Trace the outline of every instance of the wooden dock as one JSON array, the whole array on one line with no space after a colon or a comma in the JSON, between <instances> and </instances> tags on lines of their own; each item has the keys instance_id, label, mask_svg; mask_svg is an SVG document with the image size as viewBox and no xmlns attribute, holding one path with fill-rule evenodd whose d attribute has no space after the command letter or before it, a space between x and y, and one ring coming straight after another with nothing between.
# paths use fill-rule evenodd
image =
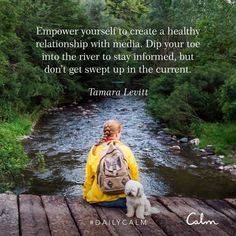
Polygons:
<instances>
[{"instance_id":1,"label":"wooden dock","mask_svg":"<svg viewBox=\"0 0 236 236\"><path fill-rule=\"evenodd\" d=\"M127 235L131 236L136 235L159 236L168 235L178 236L192 235L217 236L236 235L236 199L212 200L201 200L192 198L162 197L156 198L152 197L151 201L153 205L159 208L160 213L148 217L144 220L133 218L127 218L125 214L125 209L100 207L87 204L80 196L67 196L69 197L57 196L17 195L0 194L0 235L3 236L17 235L21 236L47 236L51 235L56 236L69 236L86 235L91 236L100 235L104 236L113 235ZM191 225L187 224L186 220L190 213L189 222ZM200 225L200 213L204 218ZM217 225L213 224L208 224L214 220Z\"/></svg>"}]
</instances>

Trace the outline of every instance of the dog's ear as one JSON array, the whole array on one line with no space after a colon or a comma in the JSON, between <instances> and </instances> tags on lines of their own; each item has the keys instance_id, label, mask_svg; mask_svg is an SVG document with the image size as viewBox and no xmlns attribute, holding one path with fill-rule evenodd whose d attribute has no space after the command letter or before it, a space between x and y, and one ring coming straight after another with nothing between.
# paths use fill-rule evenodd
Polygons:
<instances>
[{"instance_id":1,"label":"dog's ear","mask_svg":"<svg viewBox=\"0 0 236 236\"><path fill-rule=\"evenodd\" d=\"M136 198L137 197L141 197L142 195L142 189L139 187L137 190Z\"/></svg>"},{"instance_id":2,"label":"dog's ear","mask_svg":"<svg viewBox=\"0 0 236 236\"><path fill-rule=\"evenodd\" d=\"M136 196L138 197L142 197L142 196L144 192L143 190L143 186L142 185L139 187L138 188Z\"/></svg>"}]
</instances>

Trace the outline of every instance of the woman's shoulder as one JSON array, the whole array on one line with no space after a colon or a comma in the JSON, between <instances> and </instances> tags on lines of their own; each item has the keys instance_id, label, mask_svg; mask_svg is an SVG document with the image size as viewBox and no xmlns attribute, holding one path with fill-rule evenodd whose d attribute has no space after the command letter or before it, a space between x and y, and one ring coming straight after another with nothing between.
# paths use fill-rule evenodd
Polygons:
<instances>
[{"instance_id":1,"label":"woman's shoulder","mask_svg":"<svg viewBox=\"0 0 236 236\"><path fill-rule=\"evenodd\" d=\"M106 144L109 144L107 143L102 143L98 145L96 145L96 144L91 147L90 152L91 154L95 156L100 154L101 151L105 148L106 148ZM115 141L115 143L114 141L115 145L123 151L127 152L132 153L132 152L129 146L126 144L120 141Z\"/></svg>"},{"instance_id":2,"label":"woman's shoulder","mask_svg":"<svg viewBox=\"0 0 236 236\"><path fill-rule=\"evenodd\" d=\"M132 152L129 146L126 144L120 141L116 143L118 144L118 146L124 151L131 153L132 153Z\"/></svg>"},{"instance_id":3,"label":"woman's shoulder","mask_svg":"<svg viewBox=\"0 0 236 236\"><path fill-rule=\"evenodd\" d=\"M90 150L90 154L94 155L94 156L98 155L103 148L103 144L99 144L99 145L94 144L91 148Z\"/></svg>"}]
</instances>

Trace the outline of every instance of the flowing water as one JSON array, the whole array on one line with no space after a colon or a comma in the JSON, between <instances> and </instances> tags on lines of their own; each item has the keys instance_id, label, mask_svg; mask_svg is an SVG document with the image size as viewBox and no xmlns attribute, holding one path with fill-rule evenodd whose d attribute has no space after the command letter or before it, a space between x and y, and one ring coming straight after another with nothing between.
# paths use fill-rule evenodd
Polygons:
<instances>
[{"instance_id":1,"label":"flowing water","mask_svg":"<svg viewBox=\"0 0 236 236\"><path fill-rule=\"evenodd\" d=\"M145 113L143 100L134 97L126 98L118 97L120 98L108 98L95 102L88 102L79 106L73 106L65 108L61 111L56 112L44 115L37 124L31 138L24 141L25 149L31 158L31 162L27 169L22 172L23 180L21 179L15 191L19 193L48 194L62 194L69 195L82 194L84 176L87 154L90 148L102 136L102 125L107 119L114 118L120 120L124 126L122 134L122 141L130 146L136 157L140 172L140 179L144 186L147 195L164 195L191 196L211 198L236 197L236 182L230 174L223 173L208 165L210 161L202 159L194 154L188 146L183 146L181 152L174 154L169 151L170 145L176 145L173 143L169 143L160 130L162 125L158 122L155 122L149 115ZM198 168L191 168L190 165L194 165Z\"/></svg>"}]
</instances>

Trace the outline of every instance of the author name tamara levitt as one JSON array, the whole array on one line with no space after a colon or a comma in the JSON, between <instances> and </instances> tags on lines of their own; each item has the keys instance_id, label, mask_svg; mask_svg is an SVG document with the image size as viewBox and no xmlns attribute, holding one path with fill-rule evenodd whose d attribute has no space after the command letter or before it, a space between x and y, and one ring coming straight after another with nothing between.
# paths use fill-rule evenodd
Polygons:
<instances>
[{"instance_id":1,"label":"author name tamara levitt","mask_svg":"<svg viewBox=\"0 0 236 236\"><path fill-rule=\"evenodd\" d=\"M134 90L126 88L125 88L122 90L102 90L94 88L88 88L89 94L89 96L147 96L148 94L148 89L140 89Z\"/></svg>"}]
</instances>

